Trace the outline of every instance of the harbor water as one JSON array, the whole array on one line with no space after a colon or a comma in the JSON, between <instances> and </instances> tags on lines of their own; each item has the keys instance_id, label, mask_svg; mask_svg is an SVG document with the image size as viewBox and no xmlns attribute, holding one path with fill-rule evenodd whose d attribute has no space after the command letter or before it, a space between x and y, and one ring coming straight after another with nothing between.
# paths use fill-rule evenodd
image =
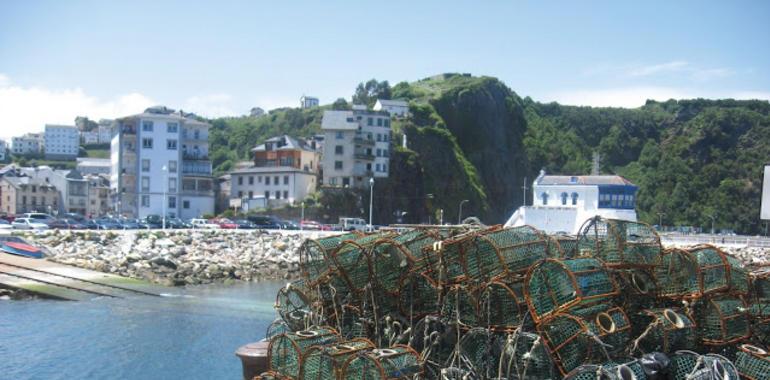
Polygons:
<instances>
[{"instance_id":1,"label":"harbor water","mask_svg":"<svg viewBox=\"0 0 770 380\"><path fill-rule=\"evenodd\" d=\"M85 302L52 301L48 300L0 301L0 379L208 379L237 379L241 377L241 365L234 352L239 346L263 338L267 327L276 315L273 306L278 289L285 284L277 282L264 282L171 289L164 297L139 296L127 299L100 298Z\"/></svg>"}]
</instances>

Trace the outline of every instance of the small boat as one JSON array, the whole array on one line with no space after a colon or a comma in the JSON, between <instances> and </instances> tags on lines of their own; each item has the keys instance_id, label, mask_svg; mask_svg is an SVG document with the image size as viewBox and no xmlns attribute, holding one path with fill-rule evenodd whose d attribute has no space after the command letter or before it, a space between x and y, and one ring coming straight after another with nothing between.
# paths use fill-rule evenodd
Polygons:
<instances>
[{"instance_id":1,"label":"small boat","mask_svg":"<svg viewBox=\"0 0 770 380\"><path fill-rule=\"evenodd\" d=\"M45 255L43 250L30 244L23 239L15 236L0 236L0 251L11 254L27 257L40 259L44 257Z\"/></svg>"}]
</instances>

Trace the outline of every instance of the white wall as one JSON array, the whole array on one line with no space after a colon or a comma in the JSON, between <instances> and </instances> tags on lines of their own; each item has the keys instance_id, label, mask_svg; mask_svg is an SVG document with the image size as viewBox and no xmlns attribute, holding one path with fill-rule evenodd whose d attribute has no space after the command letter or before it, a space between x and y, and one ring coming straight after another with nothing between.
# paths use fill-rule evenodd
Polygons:
<instances>
[{"instance_id":1,"label":"white wall","mask_svg":"<svg viewBox=\"0 0 770 380\"><path fill-rule=\"evenodd\" d=\"M276 199L275 192L280 191L280 201L287 203L298 202L304 199L311 193L315 191L317 180L315 174L298 171L284 172L277 171L270 173L231 173L231 188L230 195L231 199L239 199L248 198L250 190L254 199L264 197L264 192L269 190L269 195L268 199L272 201ZM249 177L253 177L254 181L253 185L249 185ZM270 176L270 185L266 185L266 177ZM277 186L274 182L276 175L279 179L279 183ZM284 177L288 177L288 184L284 184ZM242 184L239 184L239 177L243 178ZM284 198L284 192L288 194L288 198Z\"/></svg>"},{"instance_id":2,"label":"white wall","mask_svg":"<svg viewBox=\"0 0 770 380\"><path fill-rule=\"evenodd\" d=\"M179 210L178 217L185 219L198 218L205 214L214 214L214 197L202 196L193 196L185 195L178 200ZM183 207L185 201L189 201L190 208L188 210Z\"/></svg>"},{"instance_id":3,"label":"white wall","mask_svg":"<svg viewBox=\"0 0 770 380\"><path fill-rule=\"evenodd\" d=\"M164 194L177 197L177 209L166 208L166 213L173 213L177 215L180 204L178 193L181 189L181 170L182 169L180 131L182 127L178 121L159 117L159 118L141 118L137 125L137 164L138 168L137 177L137 185L138 193L137 202L140 218L151 214L162 215ZM163 166L169 167L169 161L177 161L177 173L164 171ZM167 123L178 123L177 133L167 133ZM153 138L153 149L143 148L143 142L144 138ZM177 147L174 151L167 149L167 142L170 138L177 141ZM142 124L146 121L153 121L153 131L145 131ZM142 206L141 200L143 195L150 195L149 207ZM144 176L149 178L149 191L143 191L142 184ZM149 171L142 171L142 162L146 159L150 159ZM173 192L168 184L170 179L175 179L177 191Z\"/></svg>"}]
</instances>

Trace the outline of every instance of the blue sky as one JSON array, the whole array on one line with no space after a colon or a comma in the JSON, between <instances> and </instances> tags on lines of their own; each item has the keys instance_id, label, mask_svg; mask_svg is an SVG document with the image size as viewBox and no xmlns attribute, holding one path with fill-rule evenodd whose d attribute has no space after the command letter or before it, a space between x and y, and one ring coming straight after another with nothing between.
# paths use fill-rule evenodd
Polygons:
<instances>
[{"instance_id":1,"label":"blue sky","mask_svg":"<svg viewBox=\"0 0 770 380\"><path fill-rule=\"evenodd\" d=\"M316 95L326 104L339 97L349 98L356 84L372 77L392 82L411 81L442 72L467 72L498 77L519 94L537 100L586 105L636 107L648 98L736 97L770 99L770 22L770 2L650 1L639 4L613 1L575 2L431 1L346 2L166 1L5 1L0 2L0 137L42 129L44 123L73 123L74 116L115 117L136 112L151 104L163 104L208 116L244 115L253 106L272 108L297 104L301 94Z\"/></svg>"}]
</instances>

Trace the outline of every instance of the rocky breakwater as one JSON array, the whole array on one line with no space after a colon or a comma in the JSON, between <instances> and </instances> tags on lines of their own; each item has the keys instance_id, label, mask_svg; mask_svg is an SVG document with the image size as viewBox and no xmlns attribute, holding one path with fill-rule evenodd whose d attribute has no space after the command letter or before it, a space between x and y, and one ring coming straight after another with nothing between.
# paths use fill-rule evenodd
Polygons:
<instances>
[{"instance_id":1,"label":"rocky breakwater","mask_svg":"<svg viewBox=\"0 0 770 380\"><path fill-rule=\"evenodd\" d=\"M299 276L299 260L298 249L306 237L302 235L286 235L254 231L196 230L173 231L78 232L54 232L42 235L26 236L31 241L47 248L50 254L49 260L65 264L134 278L138 278L165 285L190 285L235 280L254 281L270 279L291 279Z\"/></svg>"},{"instance_id":2,"label":"rocky breakwater","mask_svg":"<svg viewBox=\"0 0 770 380\"><path fill-rule=\"evenodd\" d=\"M720 247L725 251L733 255L745 264L749 266L767 265L770 261L770 248L754 247L747 247Z\"/></svg>"}]
</instances>

